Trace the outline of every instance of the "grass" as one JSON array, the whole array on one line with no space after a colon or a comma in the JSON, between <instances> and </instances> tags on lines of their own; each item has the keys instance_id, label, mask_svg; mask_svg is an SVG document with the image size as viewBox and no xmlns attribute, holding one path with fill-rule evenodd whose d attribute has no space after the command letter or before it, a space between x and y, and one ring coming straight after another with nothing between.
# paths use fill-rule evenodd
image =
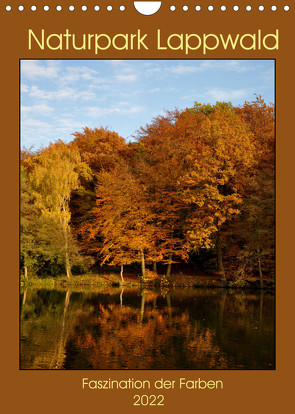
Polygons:
<instances>
[{"instance_id":1,"label":"grass","mask_svg":"<svg viewBox=\"0 0 295 414\"><path fill-rule=\"evenodd\" d=\"M118 275L114 274L84 274L86 275L73 276L69 279L65 276L50 277L52 276L40 277L32 276L26 279L21 275L21 286L28 287L39 287L44 288L65 287L70 286L74 287L83 286L111 286L120 284L120 279ZM126 281L125 286L139 286L139 281Z\"/></svg>"},{"instance_id":2,"label":"grass","mask_svg":"<svg viewBox=\"0 0 295 414\"><path fill-rule=\"evenodd\" d=\"M172 282L167 281L167 279L158 279L155 281L150 280L145 283L141 282L139 278L134 275L126 275L124 278L124 286L131 288L135 288L146 285L161 287L169 289L175 287L191 287L196 288L200 287L209 288L223 287L248 289L250 288L259 289L259 280L256 278L243 279L243 281L228 280L227 285L224 287L218 275L205 275L201 276L187 275L181 273L174 274ZM32 276L27 279L25 279L22 275L20 283L22 287L53 288L64 287L64 288L71 287L75 288L84 287L92 288L97 287L117 286L121 285L121 280L119 274L113 273L105 273L103 274L86 274L77 276L73 276L69 279L65 276L51 277L53 276L40 277ZM273 288L275 285L274 281L269 280L265 282L265 289Z\"/></svg>"}]
</instances>

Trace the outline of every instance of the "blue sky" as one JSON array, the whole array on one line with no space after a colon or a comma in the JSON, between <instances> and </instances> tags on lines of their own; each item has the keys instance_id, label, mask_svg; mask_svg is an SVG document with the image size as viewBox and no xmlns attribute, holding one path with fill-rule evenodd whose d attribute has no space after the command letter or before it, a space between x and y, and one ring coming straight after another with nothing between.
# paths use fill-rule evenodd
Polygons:
<instances>
[{"instance_id":1,"label":"blue sky","mask_svg":"<svg viewBox=\"0 0 295 414\"><path fill-rule=\"evenodd\" d=\"M22 60L21 65L21 146L38 148L58 139L68 142L72 139L71 133L82 130L85 126L92 128L103 126L115 131L129 141L138 129L151 121L153 117L175 108L183 109L193 106L195 101L202 103L213 103L217 101L230 101L237 106L248 100L253 101L255 93L262 96L267 103L274 102L274 60L268 60Z\"/></svg>"}]
</instances>

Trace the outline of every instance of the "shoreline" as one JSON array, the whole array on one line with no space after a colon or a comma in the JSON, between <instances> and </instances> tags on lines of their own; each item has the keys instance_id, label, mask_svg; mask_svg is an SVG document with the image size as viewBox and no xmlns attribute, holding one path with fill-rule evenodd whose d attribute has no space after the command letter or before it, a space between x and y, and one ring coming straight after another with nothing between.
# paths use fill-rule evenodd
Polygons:
<instances>
[{"instance_id":1,"label":"shoreline","mask_svg":"<svg viewBox=\"0 0 295 414\"><path fill-rule=\"evenodd\" d=\"M229 279L225 285L218 276L210 276L206 277L181 275L175 275L172 281L167 282L166 278L163 284L160 280L142 282L137 278L126 277L123 283L117 274L103 275L96 274L94 275L89 275L73 276L69 279L65 276L49 277L30 277L27 279L20 277L20 288L61 288L90 287L124 287L134 289L142 288L157 289L162 289L169 290L175 288L207 288L209 289L216 288L252 290L274 290L276 286L274 280L265 279L263 288L260 287L259 278L255 277L251 277L240 280Z\"/></svg>"}]
</instances>

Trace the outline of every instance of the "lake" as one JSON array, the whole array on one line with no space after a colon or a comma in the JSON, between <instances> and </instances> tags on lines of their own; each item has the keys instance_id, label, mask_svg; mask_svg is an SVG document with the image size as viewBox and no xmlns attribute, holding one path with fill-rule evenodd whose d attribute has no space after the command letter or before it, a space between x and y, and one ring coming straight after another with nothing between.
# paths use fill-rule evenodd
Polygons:
<instances>
[{"instance_id":1,"label":"lake","mask_svg":"<svg viewBox=\"0 0 295 414\"><path fill-rule=\"evenodd\" d=\"M217 289L200 289L187 288L162 291L104 287L106 288L83 289L79 291L38 289L28 288L21 292L20 303L20 369L93 369L97 370L106 369L182 369L186 370L213 369L260 369L267 370L275 368L275 298L273 292Z\"/></svg>"}]
</instances>

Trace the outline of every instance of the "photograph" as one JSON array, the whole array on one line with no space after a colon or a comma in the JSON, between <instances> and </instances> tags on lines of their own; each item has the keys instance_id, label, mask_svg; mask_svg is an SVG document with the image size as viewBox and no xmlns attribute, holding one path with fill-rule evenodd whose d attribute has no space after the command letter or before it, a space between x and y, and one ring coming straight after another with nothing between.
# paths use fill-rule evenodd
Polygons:
<instances>
[{"instance_id":1,"label":"photograph","mask_svg":"<svg viewBox=\"0 0 295 414\"><path fill-rule=\"evenodd\" d=\"M275 110L275 59L19 59L20 128L19 197L20 206L19 253L19 370L275 370L276 251Z\"/></svg>"}]
</instances>

